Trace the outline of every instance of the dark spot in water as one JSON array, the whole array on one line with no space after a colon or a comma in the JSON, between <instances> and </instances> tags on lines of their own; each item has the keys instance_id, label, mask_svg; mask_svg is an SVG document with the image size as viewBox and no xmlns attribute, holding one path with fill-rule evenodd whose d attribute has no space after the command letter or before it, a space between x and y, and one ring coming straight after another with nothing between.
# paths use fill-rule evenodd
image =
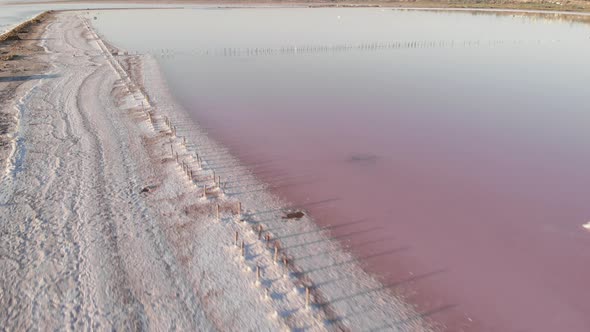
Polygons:
<instances>
[{"instance_id":1,"label":"dark spot in water","mask_svg":"<svg viewBox=\"0 0 590 332\"><path fill-rule=\"evenodd\" d=\"M373 154L357 153L353 153L347 160L347 161L355 163L373 163L377 162L378 156Z\"/></svg>"},{"instance_id":2,"label":"dark spot in water","mask_svg":"<svg viewBox=\"0 0 590 332\"><path fill-rule=\"evenodd\" d=\"M286 213L288 214L282 218L284 219L294 219L298 220L302 218L304 215L304 213L300 211L297 211L295 212Z\"/></svg>"}]
</instances>

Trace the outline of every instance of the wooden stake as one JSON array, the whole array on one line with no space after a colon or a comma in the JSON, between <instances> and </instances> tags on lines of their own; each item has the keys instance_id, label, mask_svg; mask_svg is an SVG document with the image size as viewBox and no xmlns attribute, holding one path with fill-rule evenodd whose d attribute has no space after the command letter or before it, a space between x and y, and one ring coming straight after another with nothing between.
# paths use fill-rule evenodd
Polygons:
<instances>
[{"instance_id":1,"label":"wooden stake","mask_svg":"<svg viewBox=\"0 0 590 332\"><path fill-rule=\"evenodd\" d=\"M276 242L275 241L274 254L274 262L276 263L278 259L278 246Z\"/></svg>"},{"instance_id":2,"label":"wooden stake","mask_svg":"<svg viewBox=\"0 0 590 332\"><path fill-rule=\"evenodd\" d=\"M237 247L238 245L238 238L239 236L238 231L235 231L234 243Z\"/></svg>"},{"instance_id":3,"label":"wooden stake","mask_svg":"<svg viewBox=\"0 0 590 332\"><path fill-rule=\"evenodd\" d=\"M220 207L218 203L216 206L216 211L217 219L219 222L220 218Z\"/></svg>"},{"instance_id":4,"label":"wooden stake","mask_svg":"<svg viewBox=\"0 0 590 332\"><path fill-rule=\"evenodd\" d=\"M283 276L285 279L288 275L289 274L288 259L286 255L283 255L283 266L284 264L283 271Z\"/></svg>"},{"instance_id":5,"label":"wooden stake","mask_svg":"<svg viewBox=\"0 0 590 332\"><path fill-rule=\"evenodd\" d=\"M178 164L179 162L179 157L177 151L176 153L176 160Z\"/></svg>"},{"instance_id":6,"label":"wooden stake","mask_svg":"<svg viewBox=\"0 0 590 332\"><path fill-rule=\"evenodd\" d=\"M310 289L307 285L306 287L306 308L309 308L310 300Z\"/></svg>"},{"instance_id":7,"label":"wooden stake","mask_svg":"<svg viewBox=\"0 0 590 332\"><path fill-rule=\"evenodd\" d=\"M260 284L260 268L258 264L256 266L256 283L259 284Z\"/></svg>"},{"instance_id":8,"label":"wooden stake","mask_svg":"<svg viewBox=\"0 0 590 332\"><path fill-rule=\"evenodd\" d=\"M258 228L258 240L262 239L261 238L262 230L262 225L259 225Z\"/></svg>"},{"instance_id":9,"label":"wooden stake","mask_svg":"<svg viewBox=\"0 0 590 332\"><path fill-rule=\"evenodd\" d=\"M171 144L171 152L174 157L174 155L173 144Z\"/></svg>"},{"instance_id":10,"label":"wooden stake","mask_svg":"<svg viewBox=\"0 0 590 332\"><path fill-rule=\"evenodd\" d=\"M244 240L242 240L241 245L241 253L242 257L245 257L245 247Z\"/></svg>"}]
</instances>

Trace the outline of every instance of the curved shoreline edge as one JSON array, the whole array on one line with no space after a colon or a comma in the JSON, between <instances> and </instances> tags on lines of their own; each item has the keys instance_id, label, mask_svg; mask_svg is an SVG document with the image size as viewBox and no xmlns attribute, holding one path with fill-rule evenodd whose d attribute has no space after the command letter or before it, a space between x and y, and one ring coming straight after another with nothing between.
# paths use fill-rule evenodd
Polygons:
<instances>
[{"instance_id":1,"label":"curved shoreline edge","mask_svg":"<svg viewBox=\"0 0 590 332\"><path fill-rule=\"evenodd\" d=\"M39 328L123 328L215 330L269 330L286 329L333 330L367 329L430 330L423 317L388 288L363 271L354 258L309 218L294 222L281 219L290 206L267 192L264 185L222 147L207 136L170 97L156 63L147 56L122 56L116 60L78 12L56 12L44 30L42 45L46 52L28 60L47 62L53 66L40 77L31 77L12 98L28 95L20 100L21 115L17 134L24 139L16 147L7 175L3 177L0 192L0 261L0 284L5 292L0 301L0 317L5 324L16 329ZM271 241L262 240L258 232L260 225ZM236 247L234 233L245 245ZM223 178L215 181L212 173Z\"/></svg>"},{"instance_id":2,"label":"curved shoreline edge","mask_svg":"<svg viewBox=\"0 0 590 332\"><path fill-rule=\"evenodd\" d=\"M291 282L293 287L288 286L275 294L291 292L298 294L302 299L306 287L311 290L312 316L324 322L316 327L341 330L357 329L370 326L370 321L384 323L376 329L415 330L426 331L430 329L423 316L402 299L388 291L391 286L384 285L368 274L356 262L356 258L342 247L336 239L331 239L328 229L321 229L309 216L295 222L285 222L283 216L294 207L268 192L267 185L261 182L224 147L209 136L174 99L167 86L156 60L148 55L131 55L104 41L104 37L97 35L98 39L104 42L108 54L115 54L113 61L123 79L131 84L131 91L145 100L145 110L160 133L165 132L173 146L172 160L177 152L180 157L178 168L185 174L196 170L202 172L211 171L213 176L221 176L222 188L248 182L250 188L255 188L256 195L222 189L216 200L222 211L221 222L229 222L225 236L230 238L234 232L259 246L263 245L268 256L258 264L245 262L247 271L254 272L256 265L270 269L271 264L279 266L278 276ZM273 246L256 237L260 226L269 235L272 241L278 240L280 249L278 263L273 263L274 257ZM297 324L294 313L287 316L278 307L272 316L283 317L288 328L296 328ZM377 315L367 314L365 318L358 317L360 308L375 310ZM201 180L191 180L188 174L189 182L195 186L200 196L204 193L199 188ZM308 258L313 256L322 257L306 264L298 261L298 257ZM210 217L216 218L215 206L208 206ZM241 203L242 214L237 215L237 202ZM319 243L313 248L304 248L308 243ZM288 257L286 269L281 257ZM344 266L334 271L330 271L332 267ZM224 211L231 213L230 217L224 216ZM322 285L335 284L327 289ZM298 247L302 250L289 250ZM332 300L338 305L331 305ZM208 196L212 196L207 188Z\"/></svg>"}]
</instances>

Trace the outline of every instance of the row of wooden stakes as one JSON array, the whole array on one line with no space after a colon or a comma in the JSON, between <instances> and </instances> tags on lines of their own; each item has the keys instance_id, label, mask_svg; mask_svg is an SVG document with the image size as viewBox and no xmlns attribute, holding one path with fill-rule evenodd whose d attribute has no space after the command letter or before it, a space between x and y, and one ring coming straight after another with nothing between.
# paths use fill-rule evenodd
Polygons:
<instances>
[{"instance_id":1,"label":"row of wooden stakes","mask_svg":"<svg viewBox=\"0 0 590 332\"><path fill-rule=\"evenodd\" d=\"M270 232L264 232L264 239L267 248L271 247L274 248L273 262L276 264L279 263L279 256L281 256L281 260L283 264L284 268L284 278L288 275L290 261L286 254L280 254L280 242L277 240L272 241ZM239 232L235 230L234 239L234 245L240 248L240 252L242 259L245 259L245 244L244 239L240 241L239 236ZM311 289L309 286L305 286L305 307L310 309L311 295ZM261 271L260 266L256 263L256 284L259 285L261 284ZM257 231L258 235L258 240L262 240L263 229L262 225L258 225ZM265 288L265 291L268 292L268 288ZM219 210L219 204L218 207L218 212ZM268 294L265 295L268 297Z\"/></svg>"},{"instance_id":2,"label":"row of wooden stakes","mask_svg":"<svg viewBox=\"0 0 590 332\"><path fill-rule=\"evenodd\" d=\"M262 225L258 225L256 231L258 235L258 240L264 240L267 248L273 248L274 252L273 257L273 263L279 264L279 257L282 262L284 267L284 277L288 275L290 261L287 255L281 252L280 246L280 242L277 240L272 241L270 232L264 232ZM174 144L171 144L170 147L172 156L181 167L185 174L191 182L195 182L196 175L188 163L181 159L177 151L174 150ZM212 178L214 182L214 187L207 187L207 184L203 188L203 197L207 199L207 192L211 189L217 189L221 191L221 177L216 175L214 170L212 170ZM234 245L240 249L241 258L245 259L246 255L244 239L240 241L239 232L235 230L234 239ZM173 136L177 138L176 126L173 125L168 117L164 116L164 121ZM311 290L309 286L305 286L305 307L310 309L311 295ZM256 284L261 285L261 268L257 263L256 268ZM203 160L197 153L195 157L198 169L202 170ZM216 219L221 222L221 206L216 203ZM239 200L237 203L237 215L241 217L242 211L242 205ZM154 124L151 112L146 112L151 123ZM182 145L186 148L186 137L182 137ZM269 289L265 287L265 297L269 298L268 293Z\"/></svg>"}]
</instances>

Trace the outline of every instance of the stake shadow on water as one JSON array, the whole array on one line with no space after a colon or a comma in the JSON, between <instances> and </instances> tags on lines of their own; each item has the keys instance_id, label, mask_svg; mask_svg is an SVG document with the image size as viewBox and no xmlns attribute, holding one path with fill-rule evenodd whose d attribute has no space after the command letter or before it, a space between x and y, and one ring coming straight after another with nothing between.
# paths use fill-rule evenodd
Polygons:
<instances>
[{"instance_id":1,"label":"stake shadow on water","mask_svg":"<svg viewBox=\"0 0 590 332\"><path fill-rule=\"evenodd\" d=\"M343 251L343 249L346 250L346 248L334 248L334 249L317 253L299 257L294 257L294 259L298 262L320 256L336 253ZM389 237L382 237L377 239L376 239L353 244L354 249L358 249L366 246L371 245L382 242L390 241L393 239Z\"/></svg>"},{"instance_id":2,"label":"stake shadow on water","mask_svg":"<svg viewBox=\"0 0 590 332\"><path fill-rule=\"evenodd\" d=\"M304 176L289 176L287 174L275 177L270 179L264 178L262 182L253 180L249 183L238 185L229 185L224 187L226 194L231 195L249 194L257 192L262 192L271 189L276 189L308 184L315 183L316 181ZM231 181L227 183L232 183L234 184L240 181Z\"/></svg>"},{"instance_id":3,"label":"stake shadow on water","mask_svg":"<svg viewBox=\"0 0 590 332\"><path fill-rule=\"evenodd\" d=\"M224 187L229 190L234 190L241 189L246 190L249 188L258 188L261 186L270 185L274 183L280 182L291 181L300 181L308 178L304 176L290 176L287 174L279 174L272 177L265 177L263 182L258 179L254 179L236 180L231 181L232 184Z\"/></svg>"},{"instance_id":4,"label":"stake shadow on water","mask_svg":"<svg viewBox=\"0 0 590 332\"><path fill-rule=\"evenodd\" d=\"M372 328L366 330L370 331L397 330L404 327L404 325L410 324L418 320L422 320L431 316L437 314L451 310L457 307L457 304L445 304L431 309L422 311L403 319L397 320L393 322L389 323L384 323ZM329 325L349 319L358 316L365 316L371 312L375 310L375 308L369 308L365 310L359 310L348 314L344 316L340 316L334 319L329 319L324 322Z\"/></svg>"},{"instance_id":5,"label":"stake shadow on water","mask_svg":"<svg viewBox=\"0 0 590 332\"><path fill-rule=\"evenodd\" d=\"M455 308L459 305L455 304L448 304L446 305L438 306L438 307L418 313L412 316L405 319L394 322L391 324L385 324L375 328L368 330L372 332L394 329L417 320L425 319L435 314L440 314L438 313L446 312Z\"/></svg>"},{"instance_id":6,"label":"stake shadow on water","mask_svg":"<svg viewBox=\"0 0 590 332\"><path fill-rule=\"evenodd\" d=\"M279 240L282 240L303 235L311 234L315 233L319 233L323 231L328 231L336 229L353 225L360 224L364 223L370 219L367 218L363 218L363 219L342 223L337 224L323 227L313 230L298 233L288 234L281 236L279 236L275 237Z\"/></svg>"},{"instance_id":7,"label":"stake shadow on water","mask_svg":"<svg viewBox=\"0 0 590 332\"><path fill-rule=\"evenodd\" d=\"M386 256L409 250L410 249L409 245L397 248L388 250L372 254L361 256L363 257L355 257L348 260L319 267L306 270L301 273L308 274L324 270L349 264L353 264L358 263L363 261L367 261L374 258Z\"/></svg>"},{"instance_id":8,"label":"stake shadow on water","mask_svg":"<svg viewBox=\"0 0 590 332\"><path fill-rule=\"evenodd\" d=\"M380 291L393 289L408 283L413 282L438 275L444 273L448 271L447 269L439 269L423 274L417 275L398 281L387 284L382 285L352 294L342 296L319 304L321 306L333 304L339 302L350 300L355 298L372 294Z\"/></svg>"},{"instance_id":9,"label":"stake shadow on water","mask_svg":"<svg viewBox=\"0 0 590 332\"><path fill-rule=\"evenodd\" d=\"M331 305L335 303L352 299L364 296L369 296L373 293L386 290L390 290L404 284L433 276L446 272L446 269L442 269L419 275L414 276L400 281L355 293L331 300L326 300L325 302L317 304L320 308ZM415 314L409 317L392 322L382 322L381 325L368 329L370 331L378 331L386 329L392 329L397 330L402 326L438 313L450 310L456 307L456 304L448 304L429 309ZM380 309L374 306L370 306L370 307L352 312L335 318L326 320L325 323L330 325L338 323L356 316L365 316L373 311Z\"/></svg>"},{"instance_id":10,"label":"stake shadow on water","mask_svg":"<svg viewBox=\"0 0 590 332\"><path fill-rule=\"evenodd\" d=\"M271 184L266 187L239 192L230 193L228 193L233 195L246 194L250 194L258 192L264 192L268 190L269 189L284 189L284 188L297 186L314 183L314 181L310 180L306 180L308 181L295 181L278 184L278 183L274 184Z\"/></svg>"},{"instance_id":11,"label":"stake shadow on water","mask_svg":"<svg viewBox=\"0 0 590 332\"><path fill-rule=\"evenodd\" d=\"M283 248L286 250L290 250L324 242L328 242L336 240L341 240L350 237L357 236L361 234L365 234L377 231L383 228L379 226L375 226L361 230L359 230L335 236L323 238L318 240L302 243L290 246Z\"/></svg>"},{"instance_id":12,"label":"stake shadow on water","mask_svg":"<svg viewBox=\"0 0 590 332\"><path fill-rule=\"evenodd\" d=\"M242 163L235 165L227 165L216 167L217 170L226 169L235 169L242 168L251 169L271 164L275 161L271 160L266 160L264 161L253 162L247 163Z\"/></svg>"}]
</instances>

